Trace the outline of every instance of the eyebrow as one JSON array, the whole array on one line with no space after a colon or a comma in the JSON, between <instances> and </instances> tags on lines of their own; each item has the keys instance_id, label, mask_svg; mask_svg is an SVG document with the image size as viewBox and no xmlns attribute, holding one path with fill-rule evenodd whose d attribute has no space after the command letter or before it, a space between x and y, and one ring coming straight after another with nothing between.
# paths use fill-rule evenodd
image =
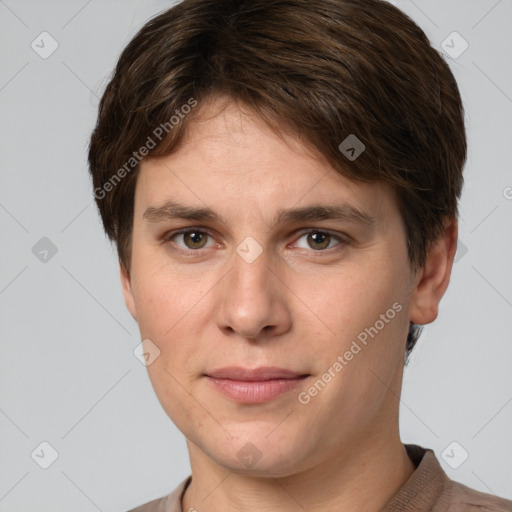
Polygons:
<instances>
[{"instance_id":1,"label":"eyebrow","mask_svg":"<svg viewBox=\"0 0 512 512\"><path fill-rule=\"evenodd\" d=\"M328 220L341 220L370 226L375 223L375 218L351 205L346 204L340 205L327 205L318 204L309 206L284 209L278 210L273 224L283 223L306 222ZM185 206L173 201L168 201L160 207L149 207L144 211L143 218L150 222L158 222L177 219L203 221L207 220L214 221L219 221L225 224L228 224L222 216L207 207L199 207Z\"/></svg>"}]
</instances>

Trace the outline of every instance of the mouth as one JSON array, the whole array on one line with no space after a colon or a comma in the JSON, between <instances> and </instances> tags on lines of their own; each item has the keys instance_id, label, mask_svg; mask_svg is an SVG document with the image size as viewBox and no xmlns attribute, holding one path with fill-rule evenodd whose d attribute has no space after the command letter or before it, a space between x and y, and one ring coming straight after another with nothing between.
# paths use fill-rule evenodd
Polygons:
<instances>
[{"instance_id":1,"label":"mouth","mask_svg":"<svg viewBox=\"0 0 512 512\"><path fill-rule=\"evenodd\" d=\"M310 375L282 368L274 367L261 367L253 369L238 367L225 367L208 372L204 375L217 391L223 395L239 403L264 403L276 398L285 393L297 388Z\"/></svg>"}]
</instances>

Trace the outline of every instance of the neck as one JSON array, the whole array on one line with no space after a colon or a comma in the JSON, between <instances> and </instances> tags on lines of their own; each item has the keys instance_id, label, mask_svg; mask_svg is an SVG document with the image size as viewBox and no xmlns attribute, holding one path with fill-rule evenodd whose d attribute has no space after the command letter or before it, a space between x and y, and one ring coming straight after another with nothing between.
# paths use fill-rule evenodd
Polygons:
<instances>
[{"instance_id":1,"label":"neck","mask_svg":"<svg viewBox=\"0 0 512 512\"><path fill-rule=\"evenodd\" d=\"M207 512L240 512L263 512L277 510L281 512L294 512L305 509L309 512L360 511L377 512L393 497L415 470L396 431L393 442L381 437L372 443L368 442L367 432L352 444L356 449L344 448L327 459L299 473L279 478L250 476L230 471L216 464L193 444L188 441L192 471L192 480L182 500L183 511L196 510Z\"/></svg>"}]
</instances>

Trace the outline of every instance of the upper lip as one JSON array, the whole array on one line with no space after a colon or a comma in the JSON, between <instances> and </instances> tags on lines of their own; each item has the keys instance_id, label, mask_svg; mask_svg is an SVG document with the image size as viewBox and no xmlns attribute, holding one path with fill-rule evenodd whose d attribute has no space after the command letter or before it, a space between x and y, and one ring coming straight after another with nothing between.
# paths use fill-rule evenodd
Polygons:
<instances>
[{"instance_id":1,"label":"upper lip","mask_svg":"<svg viewBox=\"0 0 512 512\"><path fill-rule=\"evenodd\" d=\"M277 379L290 379L302 377L308 375L303 373L297 372L287 369L276 367L258 367L253 369L235 366L230 366L213 370L206 373L207 376L215 378L222 378L243 381L259 381Z\"/></svg>"}]
</instances>

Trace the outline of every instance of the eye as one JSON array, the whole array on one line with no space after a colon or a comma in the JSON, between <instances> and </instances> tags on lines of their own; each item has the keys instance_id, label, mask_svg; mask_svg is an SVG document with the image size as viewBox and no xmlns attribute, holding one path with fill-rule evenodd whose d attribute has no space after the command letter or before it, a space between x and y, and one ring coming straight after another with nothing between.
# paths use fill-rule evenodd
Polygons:
<instances>
[{"instance_id":1,"label":"eye","mask_svg":"<svg viewBox=\"0 0 512 512\"><path fill-rule=\"evenodd\" d=\"M207 246L208 237L210 237L209 233L203 230L195 228L189 228L189 229L171 233L165 236L165 241L167 242L171 241L180 248L186 250L196 250L206 248ZM181 243L177 242L181 239Z\"/></svg>"},{"instance_id":2,"label":"eye","mask_svg":"<svg viewBox=\"0 0 512 512\"><path fill-rule=\"evenodd\" d=\"M311 230L300 237L296 243L300 248L308 249L312 249L316 251L321 251L346 242L345 240L328 232L317 230ZM300 245L299 240L306 238L305 244Z\"/></svg>"},{"instance_id":3,"label":"eye","mask_svg":"<svg viewBox=\"0 0 512 512\"><path fill-rule=\"evenodd\" d=\"M177 231L171 232L163 236L163 242L166 243L170 242L183 252L196 252L200 250L215 246L215 241L210 233L203 229L191 227ZM340 235L335 235L329 232L320 230L310 230L303 233L297 240L294 245L302 249L306 249L321 252L334 247L347 245L351 242Z\"/></svg>"}]
</instances>

